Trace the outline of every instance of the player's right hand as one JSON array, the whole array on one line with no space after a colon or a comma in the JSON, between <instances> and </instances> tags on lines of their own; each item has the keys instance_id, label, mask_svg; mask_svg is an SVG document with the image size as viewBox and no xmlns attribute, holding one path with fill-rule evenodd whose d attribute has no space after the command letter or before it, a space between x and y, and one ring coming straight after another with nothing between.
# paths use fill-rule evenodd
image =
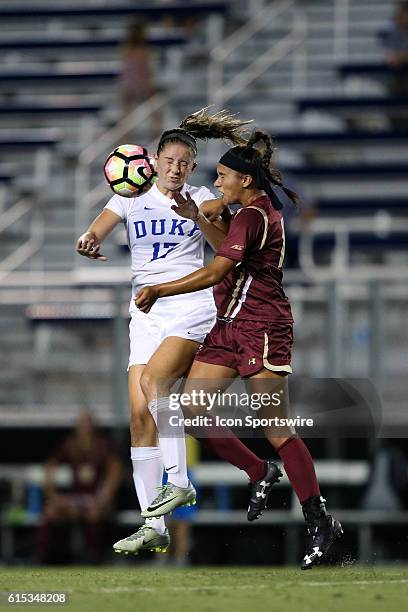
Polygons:
<instances>
[{"instance_id":1,"label":"player's right hand","mask_svg":"<svg viewBox=\"0 0 408 612\"><path fill-rule=\"evenodd\" d=\"M134 300L137 308L146 314L150 311L152 307L159 297L158 293L157 286L147 286L140 289Z\"/></svg>"},{"instance_id":2,"label":"player's right hand","mask_svg":"<svg viewBox=\"0 0 408 612\"><path fill-rule=\"evenodd\" d=\"M101 261L107 261L107 257L99 253L100 248L101 244L100 242L93 232L86 232L77 240L76 247L76 252L83 256Z\"/></svg>"}]
</instances>

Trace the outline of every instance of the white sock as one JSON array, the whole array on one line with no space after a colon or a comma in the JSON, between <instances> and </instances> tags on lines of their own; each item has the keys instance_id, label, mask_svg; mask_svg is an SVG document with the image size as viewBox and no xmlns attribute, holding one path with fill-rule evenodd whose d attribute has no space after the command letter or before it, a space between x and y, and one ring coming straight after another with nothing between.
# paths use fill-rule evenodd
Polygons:
<instances>
[{"instance_id":1,"label":"white sock","mask_svg":"<svg viewBox=\"0 0 408 612\"><path fill-rule=\"evenodd\" d=\"M133 478L135 487L141 510L145 510L158 495L158 488L162 486L163 468L163 464L161 452L159 447L131 447L131 457L133 468ZM148 524L162 534L166 529L163 515L162 517L147 519Z\"/></svg>"},{"instance_id":2,"label":"white sock","mask_svg":"<svg viewBox=\"0 0 408 612\"><path fill-rule=\"evenodd\" d=\"M168 476L168 482L182 488L186 488L189 482L187 471L185 439L183 416L180 406L174 409L170 409L170 401L169 397L164 397L149 402L148 407L155 421L158 432L159 444L163 460L164 468Z\"/></svg>"}]
</instances>

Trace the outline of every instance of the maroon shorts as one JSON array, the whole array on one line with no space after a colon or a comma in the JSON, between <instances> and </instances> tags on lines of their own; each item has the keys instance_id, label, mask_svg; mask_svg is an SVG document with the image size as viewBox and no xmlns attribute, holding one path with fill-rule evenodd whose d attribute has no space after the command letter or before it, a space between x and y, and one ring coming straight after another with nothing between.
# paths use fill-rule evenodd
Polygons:
<instances>
[{"instance_id":1,"label":"maroon shorts","mask_svg":"<svg viewBox=\"0 0 408 612\"><path fill-rule=\"evenodd\" d=\"M293 323L289 321L276 323L241 319L228 322L218 319L197 352L195 359L201 362L228 367L236 370L243 377L251 376L264 368L276 372L291 373L291 353L293 342Z\"/></svg>"}]
</instances>

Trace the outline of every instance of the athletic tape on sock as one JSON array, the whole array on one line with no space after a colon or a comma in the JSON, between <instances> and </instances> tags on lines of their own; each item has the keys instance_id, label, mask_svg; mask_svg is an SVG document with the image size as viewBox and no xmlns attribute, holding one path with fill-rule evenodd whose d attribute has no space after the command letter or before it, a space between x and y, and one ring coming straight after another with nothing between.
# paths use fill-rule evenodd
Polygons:
<instances>
[{"instance_id":1,"label":"athletic tape on sock","mask_svg":"<svg viewBox=\"0 0 408 612\"><path fill-rule=\"evenodd\" d=\"M130 456L132 460L147 460L162 456L161 453L160 447L130 447Z\"/></svg>"}]
</instances>

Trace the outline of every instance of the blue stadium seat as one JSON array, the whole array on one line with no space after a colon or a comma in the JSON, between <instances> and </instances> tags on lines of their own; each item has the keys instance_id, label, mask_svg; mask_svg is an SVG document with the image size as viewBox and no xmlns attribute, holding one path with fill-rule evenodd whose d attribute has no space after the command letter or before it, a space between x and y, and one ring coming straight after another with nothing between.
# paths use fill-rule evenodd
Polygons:
<instances>
[{"instance_id":1,"label":"blue stadium seat","mask_svg":"<svg viewBox=\"0 0 408 612\"><path fill-rule=\"evenodd\" d=\"M338 72L342 78L353 76L366 76L378 78L386 78L396 74L408 74L408 69L401 69L399 70L390 68L385 62L369 62L371 63L362 62L360 63L352 63L342 64L337 67Z\"/></svg>"},{"instance_id":2,"label":"blue stadium seat","mask_svg":"<svg viewBox=\"0 0 408 612\"><path fill-rule=\"evenodd\" d=\"M97 50L103 48L117 48L122 42L122 37L99 38L93 39L89 37L71 37L64 34L58 37L52 37L44 36L40 38L32 38L28 37L3 40L0 39L0 50L5 51L24 51L47 50ZM156 47L166 47L176 45L182 45L187 42L187 38L179 34L172 36L153 36L148 39L149 44Z\"/></svg>"},{"instance_id":3,"label":"blue stadium seat","mask_svg":"<svg viewBox=\"0 0 408 612\"><path fill-rule=\"evenodd\" d=\"M401 214L405 213L408 214L408 196L406 197L392 197L385 199L381 198L367 197L355 199L351 198L325 199L317 199L315 203L319 211L319 216L344 215L348 217L371 213L375 213L379 211L385 211L391 214L396 213Z\"/></svg>"},{"instance_id":4,"label":"blue stadium seat","mask_svg":"<svg viewBox=\"0 0 408 612\"><path fill-rule=\"evenodd\" d=\"M308 179L333 178L333 179L345 177L353 178L359 180L373 180L397 177L406 178L408 175L408 163L371 164L359 164L355 163L351 164L350 163L338 165L305 165L301 167L294 167L286 168L286 170L298 177ZM284 167L281 171L285 172Z\"/></svg>"},{"instance_id":5,"label":"blue stadium seat","mask_svg":"<svg viewBox=\"0 0 408 612\"><path fill-rule=\"evenodd\" d=\"M13 176L6 174L4 174L0 172L0 184L6 184L12 180L13 178Z\"/></svg>"},{"instance_id":6,"label":"blue stadium seat","mask_svg":"<svg viewBox=\"0 0 408 612\"><path fill-rule=\"evenodd\" d=\"M365 233L361 232L350 235L349 242L351 248L364 248L365 251L373 251L377 254L394 249L406 249L408 246L408 237L406 233L394 233L384 237L380 237L369 232ZM332 248L335 240L333 236L317 236L314 241L315 248L327 247Z\"/></svg>"},{"instance_id":7,"label":"blue stadium seat","mask_svg":"<svg viewBox=\"0 0 408 612\"><path fill-rule=\"evenodd\" d=\"M34 130L30 132L30 130L20 130L14 134L10 133L4 135L0 133L0 151L10 151L24 149L30 149L44 147L53 147L57 145L61 142L61 134L52 130Z\"/></svg>"},{"instance_id":8,"label":"blue stadium seat","mask_svg":"<svg viewBox=\"0 0 408 612\"><path fill-rule=\"evenodd\" d=\"M408 98L377 96L360 96L352 97L327 97L305 98L297 101L298 110L301 112L312 110L343 111L368 110L390 111L404 109L408 109Z\"/></svg>"},{"instance_id":9,"label":"blue stadium seat","mask_svg":"<svg viewBox=\"0 0 408 612\"><path fill-rule=\"evenodd\" d=\"M30 21L42 19L59 18L66 20L72 18L94 18L98 19L109 18L126 18L130 16L140 16L156 18L166 15L182 18L189 16L211 13L226 14L230 2L216 2L199 2L195 3L187 2L174 2L163 5L155 5L150 2L139 2L133 6L128 4L108 6L104 4L90 6L88 2L83 6L61 6L49 4L33 4L25 6L23 11L21 7L8 6L0 8L0 19L3 23L6 20Z\"/></svg>"},{"instance_id":10,"label":"blue stadium seat","mask_svg":"<svg viewBox=\"0 0 408 612\"><path fill-rule=\"evenodd\" d=\"M385 178L406 178L408 175L408 163L399 163L377 164L369 163L365 164L351 163L333 164L328 165L314 164L305 164L301 166L295 166L279 167L283 174L286 172L299 178L313 181L322 179L329 180L335 180L339 178L347 178L357 180L371 180L369 181L381 180ZM207 168L207 181L214 181L216 177L215 168L210 164Z\"/></svg>"},{"instance_id":11,"label":"blue stadium seat","mask_svg":"<svg viewBox=\"0 0 408 612\"><path fill-rule=\"evenodd\" d=\"M375 131L359 130L345 131L338 132L328 131L306 132L284 132L274 134L274 138L278 144L313 145L325 144L328 145L347 145L358 143L364 144L365 143L386 144L394 142L401 142L408 141L408 131L401 131L379 130Z\"/></svg>"},{"instance_id":12,"label":"blue stadium seat","mask_svg":"<svg viewBox=\"0 0 408 612\"><path fill-rule=\"evenodd\" d=\"M17 104L0 104L0 118L6 116L33 116L31 115L40 116L71 115L75 117L82 114L92 114L97 113L103 108L102 105L90 104L60 104L56 105L46 104L40 104L21 103Z\"/></svg>"},{"instance_id":13,"label":"blue stadium seat","mask_svg":"<svg viewBox=\"0 0 408 612\"><path fill-rule=\"evenodd\" d=\"M377 36L381 41L385 41L385 40L389 34L390 30L388 27L386 28L382 28L377 32Z\"/></svg>"},{"instance_id":14,"label":"blue stadium seat","mask_svg":"<svg viewBox=\"0 0 408 612\"><path fill-rule=\"evenodd\" d=\"M51 83L54 87L59 84L70 83L90 83L95 84L96 81L108 81L117 78L120 69L114 70L95 70L91 71L87 70L71 72L66 71L62 72L53 70L49 68L39 70L35 69L5 70L0 70L0 86L19 85L25 84L48 85Z\"/></svg>"}]
</instances>

